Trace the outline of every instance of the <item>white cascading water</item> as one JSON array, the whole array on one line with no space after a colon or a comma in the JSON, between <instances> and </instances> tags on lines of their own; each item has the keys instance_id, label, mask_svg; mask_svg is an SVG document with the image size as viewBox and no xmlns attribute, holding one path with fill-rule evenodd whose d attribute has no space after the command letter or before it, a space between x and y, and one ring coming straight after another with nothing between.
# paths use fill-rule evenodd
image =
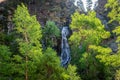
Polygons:
<instances>
[{"instance_id":1,"label":"white cascading water","mask_svg":"<svg viewBox=\"0 0 120 80\"><path fill-rule=\"evenodd\" d=\"M61 51L61 65L66 68L67 68L67 67L69 63L71 58L70 55L70 50L67 38L68 34L69 36L69 31L68 27L63 27L62 32L61 30L62 38ZM87 0L75 0L73 1L75 6L76 6L81 10L84 12L85 12L89 11L87 9ZM97 1L99 0L92 0L92 4L90 10L93 10L97 5Z\"/></svg>"},{"instance_id":2,"label":"white cascading water","mask_svg":"<svg viewBox=\"0 0 120 80\"><path fill-rule=\"evenodd\" d=\"M67 68L68 65L70 61L70 50L68 42L67 37L69 34L69 32L68 27L63 27L61 34L62 34L62 38L61 51L61 65L66 68Z\"/></svg>"},{"instance_id":3,"label":"white cascading water","mask_svg":"<svg viewBox=\"0 0 120 80\"><path fill-rule=\"evenodd\" d=\"M75 0L74 3L74 5L80 9L81 11L85 12L89 11L87 9L87 0ZM91 0L92 2L91 8L89 9L93 10L97 7L98 3L98 0Z\"/></svg>"}]
</instances>

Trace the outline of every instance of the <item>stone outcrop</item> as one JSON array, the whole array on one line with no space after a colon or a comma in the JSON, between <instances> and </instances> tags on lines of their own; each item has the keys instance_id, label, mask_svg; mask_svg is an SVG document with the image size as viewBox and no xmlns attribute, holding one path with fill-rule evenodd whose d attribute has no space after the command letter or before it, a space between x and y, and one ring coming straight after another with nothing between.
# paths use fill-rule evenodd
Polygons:
<instances>
[{"instance_id":1,"label":"stone outcrop","mask_svg":"<svg viewBox=\"0 0 120 80\"><path fill-rule=\"evenodd\" d=\"M75 9L75 7L73 3L72 4L71 0L45 0L47 1L42 3L38 2L34 2L34 4L32 4L28 5L29 9L31 14L33 14L37 15L37 17L41 24L44 25L45 24L47 20L51 20L56 22L57 23L59 27L63 25L65 24L63 23L67 23L68 25L70 18L71 14L74 13Z\"/></svg>"}]
</instances>

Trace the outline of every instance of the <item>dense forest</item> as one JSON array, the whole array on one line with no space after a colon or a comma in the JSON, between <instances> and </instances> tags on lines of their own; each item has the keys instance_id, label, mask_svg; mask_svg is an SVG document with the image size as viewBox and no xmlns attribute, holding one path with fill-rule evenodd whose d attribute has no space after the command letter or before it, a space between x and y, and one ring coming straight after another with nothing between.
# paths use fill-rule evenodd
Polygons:
<instances>
[{"instance_id":1,"label":"dense forest","mask_svg":"<svg viewBox=\"0 0 120 80\"><path fill-rule=\"evenodd\" d=\"M71 3L77 0L0 0L0 80L120 80L120 0L98 0L98 6L105 4L98 8L92 9L92 0L85 0L87 3L86 11L81 5L82 1L80 0L80 7L76 7ZM104 3L100 3L100 1L107 1ZM101 19L100 15L103 15ZM98 13L100 14L98 17Z\"/></svg>"}]
</instances>

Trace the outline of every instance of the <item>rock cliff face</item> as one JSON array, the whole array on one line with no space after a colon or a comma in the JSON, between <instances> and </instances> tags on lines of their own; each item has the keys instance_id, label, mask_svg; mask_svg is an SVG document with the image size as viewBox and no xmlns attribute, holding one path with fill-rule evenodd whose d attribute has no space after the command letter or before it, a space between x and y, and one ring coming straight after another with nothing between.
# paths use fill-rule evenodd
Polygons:
<instances>
[{"instance_id":1,"label":"rock cliff face","mask_svg":"<svg viewBox=\"0 0 120 80\"><path fill-rule=\"evenodd\" d=\"M69 23L69 19L71 14L74 13L76 7L74 5L72 1L74 0L46 0L46 1L42 3L38 2L35 1L34 4L32 4L28 5L29 9L31 14L33 14L37 15L38 20L40 21L43 26L45 24L47 20L51 20L56 22L57 23L59 27L65 24L66 22L68 24Z\"/></svg>"},{"instance_id":2,"label":"rock cliff face","mask_svg":"<svg viewBox=\"0 0 120 80\"><path fill-rule=\"evenodd\" d=\"M96 12L102 14L105 12L105 8L104 7L107 2L107 0L98 0L98 5L96 9Z\"/></svg>"},{"instance_id":3,"label":"rock cliff face","mask_svg":"<svg viewBox=\"0 0 120 80\"><path fill-rule=\"evenodd\" d=\"M110 30L108 24L107 26L108 20L107 16L108 12L105 8L106 7L104 7L107 2L107 0L98 0L98 5L95 11L96 11L97 15L97 16L105 26L106 29L109 30Z\"/></svg>"},{"instance_id":4,"label":"rock cliff face","mask_svg":"<svg viewBox=\"0 0 120 80\"><path fill-rule=\"evenodd\" d=\"M37 17L41 24L43 25L45 24L47 20L51 20L56 22L58 25L60 27L64 25L68 25L69 24L71 20L70 19L71 14L73 14L76 10L80 10L74 5L75 0L44 0L43 2L36 0L33 1L35 2L31 2L28 6L30 13L33 14L37 15ZM107 21L107 16L106 18L107 14L107 11L105 11L104 6L106 4L107 0L98 0L98 5L95 11L97 12L97 17L101 19L104 25L105 23L107 29L109 27L106 25Z\"/></svg>"},{"instance_id":5,"label":"rock cliff face","mask_svg":"<svg viewBox=\"0 0 120 80\"><path fill-rule=\"evenodd\" d=\"M10 0L12 1L6 0L5 2L2 2L0 3L1 7L0 5L0 10L1 12L1 8L6 8L6 6L9 7L7 12L11 12L9 11L13 12L13 10L11 11L10 9L15 9L17 4L20 4L22 2L28 5L29 10L32 15L36 15L38 20L39 20L39 22L43 25L45 24L47 20L51 20L56 22L57 23L59 27L63 25L67 25L69 24L71 20L70 19L71 14L72 14L77 10L79 9L74 5L74 1L76 0L31 0L27 1L21 0ZM105 11L104 6L107 1L108 0L99 0L98 3L99 3L97 8L96 11L99 15L102 15L102 17L106 17L106 15ZM0 19L4 18L1 16L3 15L2 12L0 15Z\"/></svg>"}]
</instances>

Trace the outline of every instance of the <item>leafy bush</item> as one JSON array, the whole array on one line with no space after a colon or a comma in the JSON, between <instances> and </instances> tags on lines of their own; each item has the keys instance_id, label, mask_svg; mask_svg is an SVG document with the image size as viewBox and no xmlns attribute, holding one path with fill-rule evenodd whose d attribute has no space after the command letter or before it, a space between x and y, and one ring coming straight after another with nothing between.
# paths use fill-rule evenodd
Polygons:
<instances>
[{"instance_id":1,"label":"leafy bush","mask_svg":"<svg viewBox=\"0 0 120 80\"><path fill-rule=\"evenodd\" d=\"M53 21L47 21L47 22L43 30L43 39L45 40L46 46L46 47L50 46L48 47L52 47L56 46L57 40L60 36L60 30L59 29Z\"/></svg>"}]
</instances>

